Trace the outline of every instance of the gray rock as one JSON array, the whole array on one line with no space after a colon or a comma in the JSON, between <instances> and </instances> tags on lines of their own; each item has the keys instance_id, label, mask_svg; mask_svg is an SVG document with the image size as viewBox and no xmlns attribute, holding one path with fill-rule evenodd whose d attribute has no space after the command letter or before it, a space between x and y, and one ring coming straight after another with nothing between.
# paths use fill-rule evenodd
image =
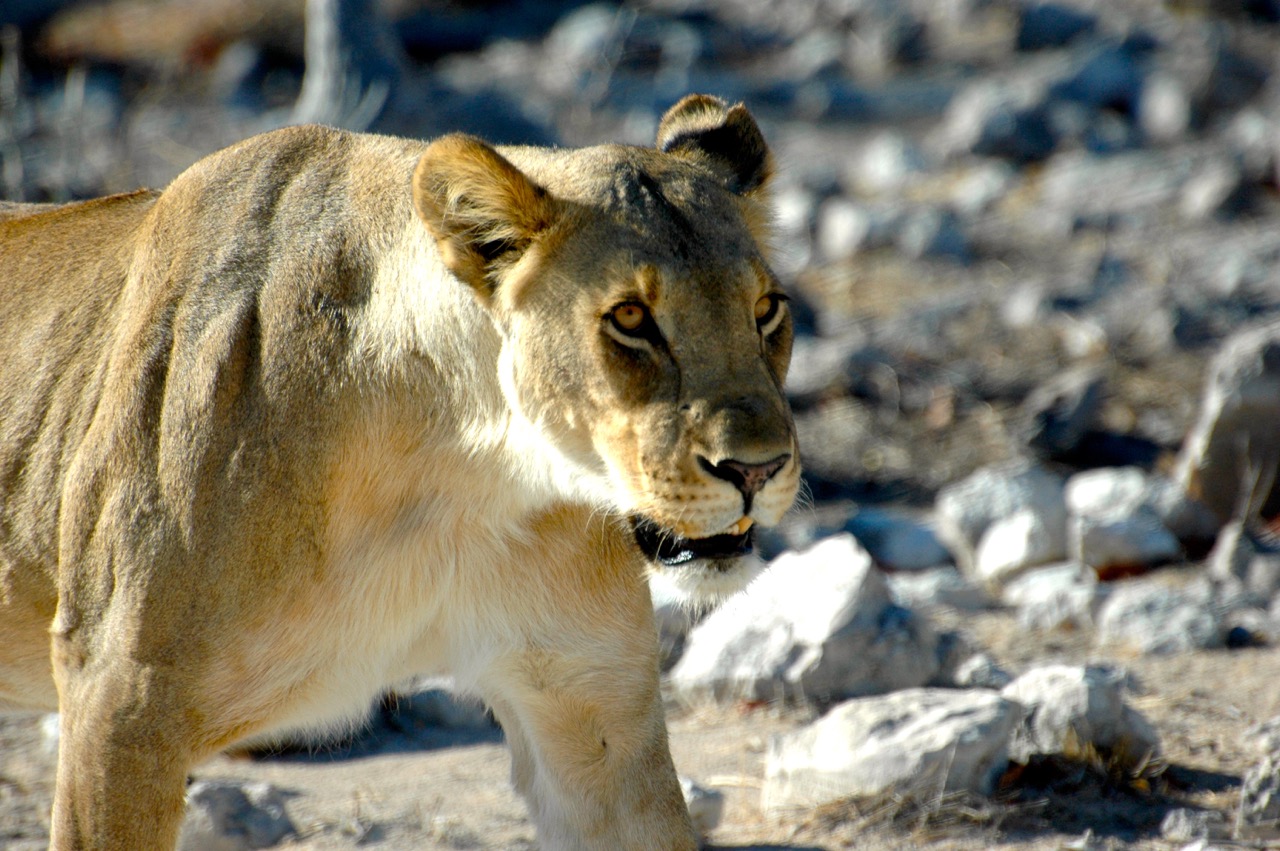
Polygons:
<instances>
[{"instance_id":1,"label":"gray rock","mask_svg":"<svg viewBox=\"0 0 1280 851\"><path fill-rule=\"evenodd\" d=\"M898 224L895 244L901 252L912 259L943 258L965 263L972 258L969 241L959 217L950 210L935 208L923 208L911 212Z\"/></svg>"},{"instance_id":2,"label":"gray rock","mask_svg":"<svg viewBox=\"0 0 1280 851\"><path fill-rule=\"evenodd\" d=\"M670 670L679 660L683 653L688 634L694 622L693 614L683 602L675 599L661 599L655 590L654 605L655 622L658 634L660 669L664 673Z\"/></svg>"},{"instance_id":3,"label":"gray rock","mask_svg":"<svg viewBox=\"0 0 1280 851\"><path fill-rule=\"evenodd\" d=\"M960 481L948 485L941 490L935 502L935 528L961 568L972 575L975 571L977 549L984 535L993 524L1020 511L1029 511L1039 518L1039 526L1061 536L1061 550L1055 556L1049 546L1040 549L1044 560L1061 560L1066 556L1066 506L1061 478L1040 467L1020 463L983 468Z\"/></svg>"},{"instance_id":4,"label":"gray rock","mask_svg":"<svg viewBox=\"0 0 1280 851\"><path fill-rule=\"evenodd\" d=\"M1094 570L1072 562L1032 571L1017 580L1017 587L1006 588L1004 598L1006 602L1016 606L1019 625L1029 630L1078 630L1091 629L1095 623L1097 610L1107 594L1106 587L1098 584Z\"/></svg>"},{"instance_id":5,"label":"gray rock","mask_svg":"<svg viewBox=\"0 0 1280 851\"><path fill-rule=\"evenodd\" d=\"M1264 606L1269 603L1280 589L1280 552L1269 546L1262 546L1249 535L1240 521L1233 520L1222 528L1212 550L1206 559L1207 572L1211 578L1220 583L1230 583L1238 586L1246 604Z\"/></svg>"},{"instance_id":6,"label":"gray rock","mask_svg":"<svg viewBox=\"0 0 1280 851\"><path fill-rule=\"evenodd\" d=\"M773 265L780 275L792 275L804 268L814 259L814 235L817 216L817 201L813 192L802 186L791 184L775 189L773 199L774 220L778 235L778 248L773 259Z\"/></svg>"},{"instance_id":7,"label":"gray rock","mask_svg":"<svg viewBox=\"0 0 1280 851\"><path fill-rule=\"evenodd\" d=\"M1169 209L1176 209L1184 186L1216 155L1174 148L1170 150L1141 150L1122 152L1109 157L1098 157L1085 152L1065 152L1046 164L1042 182L1042 212L1053 231L1066 232L1079 227L1109 228L1121 222L1140 223L1166 214ZM1117 186L1119 191L1097 192L1099 186Z\"/></svg>"},{"instance_id":8,"label":"gray rock","mask_svg":"<svg viewBox=\"0 0 1280 851\"><path fill-rule=\"evenodd\" d=\"M985 80L972 84L958 93L949 106L940 136L943 152L954 153L962 152L1007 159L1017 163L1035 162L1045 159L1055 150L1059 141L1044 105L1045 87L1043 82L1033 78L1029 82Z\"/></svg>"},{"instance_id":9,"label":"gray rock","mask_svg":"<svg viewBox=\"0 0 1280 851\"><path fill-rule=\"evenodd\" d=\"M1260 755L1271 753L1280 753L1280 716L1276 716L1254 725L1246 730L1241 737L1241 745Z\"/></svg>"},{"instance_id":10,"label":"gray rock","mask_svg":"<svg viewBox=\"0 0 1280 851\"><path fill-rule=\"evenodd\" d=\"M1069 72L1052 86L1051 93L1054 98L1076 103L1095 110L1107 110L1129 114L1135 110L1141 94L1144 78L1142 55L1145 45L1140 44L1138 39L1131 39L1118 44L1100 44L1075 55Z\"/></svg>"},{"instance_id":11,"label":"gray rock","mask_svg":"<svg viewBox=\"0 0 1280 851\"><path fill-rule=\"evenodd\" d=\"M1125 645L1144 654L1167 655L1222 646L1222 622L1207 585L1193 585L1186 587L1173 587L1153 576L1113 584L1110 594L1097 613L1097 639L1103 643Z\"/></svg>"},{"instance_id":12,"label":"gray rock","mask_svg":"<svg viewBox=\"0 0 1280 851\"><path fill-rule=\"evenodd\" d=\"M1087 432L1096 426L1105 392L1105 379L1096 368L1085 367L1065 371L1035 388L1021 405L1020 416L1024 438L1029 447L1051 458L1067 455L1076 449Z\"/></svg>"},{"instance_id":13,"label":"gray rock","mask_svg":"<svg viewBox=\"0 0 1280 851\"><path fill-rule=\"evenodd\" d=\"M1161 823L1161 837L1169 841L1184 842L1201 839L1228 839L1231 835L1231 828L1224 813L1214 810L1205 810L1186 808L1170 810Z\"/></svg>"},{"instance_id":14,"label":"gray rock","mask_svg":"<svg viewBox=\"0 0 1280 851\"><path fill-rule=\"evenodd\" d=\"M1213 359L1196 422L1188 434L1177 460L1175 481L1211 509L1221 524L1234 517L1249 524L1261 516L1271 517L1280 512L1280 491L1277 487L1276 467L1280 457L1280 432L1271 425L1280 420L1280 323L1272 322L1237 333L1227 340Z\"/></svg>"},{"instance_id":15,"label":"gray rock","mask_svg":"<svg viewBox=\"0 0 1280 851\"><path fill-rule=\"evenodd\" d=\"M240 851L272 847L296 831L286 811L282 794L270 784L262 783L241 784L230 781L199 780L189 786L187 792L187 810L178 846L179 851Z\"/></svg>"},{"instance_id":16,"label":"gray rock","mask_svg":"<svg viewBox=\"0 0 1280 851\"><path fill-rule=\"evenodd\" d=\"M1244 211L1248 202L1248 187L1240 164L1227 160L1217 160L1208 163L1188 179L1181 191L1178 207L1183 217L1191 221L1201 221L1216 217L1226 218Z\"/></svg>"},{"instance_id":17,"label":"gray rock","mask_svg":"<svg viewBox=\"0 0 1280 851\"><path fill-rule=\"evenodd\" d=\"M985 652L977 652L957 666L952 678L954 687L961 688L977 688L997 690L1003 689L1013 681L1013 677L999 665L995 659Z\"/></svg>"},{"instance_id":18,"label":"gray rock","mask_svg":"<svg viewBox=\"0 0 1280 851\"><path fill-rule=\"evenodd\" d=\"M1236 825L1240 838L1264 839L1280 839L1280 755L1273 752L1265 755L1262 760L1247 771L1243 779Z\"/></svg>"},{"instance_id":19,"label":"gray rock","mask_svg":"<svg viewBox=\"0 0 1280 851\"><path fill-rule=\"evenodd\" d=\"M395 711L398 723L408 728L419 728L432 727L465 730L481 730L493 728L496 724L480 700L463 696L456 692L452 678L446 677L431 677L415 680L413 691L397 695Z\"/></svg>"},{"instance_id":20,"label":"gray rock","mask_svg":"<svg viewBox=\"0 0 1280 851\"><path fill-rule=\"evenodd\" d=\"M1165 72L1156 72L1149 75L1144 86L1138 106L1137 121L1144 135L1151 143L1166 144L1182 139L1191 126L1193 118L1192 93L1186 83L1175 75Z\"/></svg>"},{"instance_id":21,"label":"gray rock","mask_svg":"<svg viewBox=\"0 0 1280 851\"><path fill-rule=\"evenodd\" d=\"M892 246L907 215L899 208L882 204L857 203L843 197L834 197L823 202L817 211L816 244L820 256L827 261L847 260L860 252Z\"/></svg>"},{"instance_id":22,"label":"gray rock","mask_svg":"<svg viewBox=\"0 0 1280 851\"><path fill-rule=\"evenodd\" d=\"M723 814L725 798L722 792L702 786L690 779L682 776L680 780L683 796L695 829L701 837L705 837L719 826Z\"/></svg>"},{"instance_id":23,"label":"gray rock","mask_svg":"<svg viewBox=\"0 0 1280 851\"><path fill-rule=\"evenodd\" d=\"M927 569L892 573L887 577L893 599L897 604L910 609L924 609L940 605L965 610L977 610L988 608L992 603L992 598L984 588L963 576L953 565Z\"/></svg>"},{"instance_id":24,"label":"gray rock","mask_svg":"<svg viewBox=\"0 0 1280 851\"><path fill-rule=\"evenodd\" d=\"M1094 15L1063 4L1049 2L1026 5L1022 8L1016 38L1017 50L1036 50L1066 46L1081 37L1091 33L1097 28L1097 19Z\"/></svg>"},{"instance_id":25,"label":"gray rock","mask_svg":"<svg viewBox=\"0 0 1280 851\"><path fill-rule=\"evenodd\" d=\"M784 700L829 704L846 698L923 685L938 671L937 636L924 618L893 603L884 577L852 536L844 534L823 540L805 552L788 552L778 557L752 585L711 614L690 633L683 657L668 676L673 693L684 700Z\"/></svg>"},{"instance_id":26,"label":"gray rock","mask_svg":"<svg viewBox=\"0 0 1280 851\"><path fill-rule=\"evenodd\" d=\"M948 564L952 561L951 555L941 542L930 524L894 511L865 508L857 511L845 524L844 530L853 534L878 564L892 571L916 571Z\"/></svg>"},{"instance_id":27,"label":"gray rock","mask_svg":"<svg viewBox=\"0 0 1280 851\"><path fill-rule=\"evenodd\" d=\"M948 199L950 205L962 219L970 219L991 209L1007 196L1010 190L1017 183L1017 172L1010 164L998 161L978 161L970 164L958 177L951 189Z\"/></svg>"},{"instance_id":28,"label":"gray rock","mask_svg":"<svg viewBox=\"0 0 1280 851\"><path fill-rule=\"evenodd\" d=\"M965 790L988 795L1006 766L1009 734L1023 714L1018 705L989 690L910 689L887 695L853 700L838 705L820 720L796 732L775 738L767 756L762 801L765 811L774 812L793 807L809 807L842 797L879 795L888 792L932 796L943 790Z\"/></svg>"},{"instance_id":29,"label":"gray rock","mask_svg":"<svg viewBox=\"0 0 1280 851\"><path fill-rule=\"evenodd\" d=\"M1097 585L1096 573L1084 566L1076 562L1063 562L1031 569L1004 585L1001 591L1001 602L1016 608L1026 605L1054 592L1065 591L1080 587L1092 588Z\"/></svg>"},{"instance_id":30,"label":"gray rock","mask_svg":"<svg viewBox=\"0 0 1280 851\"><path fill-rule=\"evenodd\" d=\"M864 337L856 333L833 337L799 336L793 344L793 355L788 374L786 389L791 401L807 406L822 399L847 393L853 363L867 344Z\"/></svg>"},{"instance_id":31,"label":"gray rock","mask_svg":"<svg viewBox=\"0 0 1280 851\"><path fill-rule=\"evenodd\" d=\"M931 164L925 153L907 137L899 133L887 132L878 135L862 149L845 175L856 191L866 194L896 193L929 171Z\"/></svg>"},{"instance_id":32,"label":"gray rock","mask_svg":"<svg viewBox=\"0 0 1280 851\"><path fill-rule=\"evenodd\" d=\"M877 16L860 26L855 37L849 38L848 63L854 73L873 79L884 78L898 66L918 63L926 57L928 50L927 29L925 23L900 9L895 15Z\"/></svg>"},{"instance_id":33,"label":"gray rock","mask_svg":"<svg viewBox=\"0 0 1280 851\"><path fill-rule=\"evenodd\" d=\"M1074 758L1084 758L1094 751L1112 764L1127 770L1138 769L1159 753L1159 738L1154 728L1144 716L1124 702L1125 678L1123 671L1101 666L1052 665L1031 670L1019 677L1001 691L1001 696L1025 706L1027 713L1012 735L1009 752L1011 760L1025 762L1035 755L1063 755Z\"/></svg>"}]
</instances>

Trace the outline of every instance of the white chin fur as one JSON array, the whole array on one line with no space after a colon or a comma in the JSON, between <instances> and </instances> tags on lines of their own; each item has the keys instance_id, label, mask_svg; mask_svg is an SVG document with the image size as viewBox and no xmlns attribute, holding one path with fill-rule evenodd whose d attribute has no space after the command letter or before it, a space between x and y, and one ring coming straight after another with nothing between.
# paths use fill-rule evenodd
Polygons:
<instances>
[{"instance_id":1,"label":"white chin fur","mask_svg":"<svg viewBox=\"0 0 1280 851\"><path fill-rule=\"evenodd\" d=\"M698 559L676 566L653 565L650 570L651 585L656 600L671 600L691 609L706 609L743 590L765 568L765 563L757 556L753 554L738 558L728 565L722 560Z\"/></svg>"}]
</instances>

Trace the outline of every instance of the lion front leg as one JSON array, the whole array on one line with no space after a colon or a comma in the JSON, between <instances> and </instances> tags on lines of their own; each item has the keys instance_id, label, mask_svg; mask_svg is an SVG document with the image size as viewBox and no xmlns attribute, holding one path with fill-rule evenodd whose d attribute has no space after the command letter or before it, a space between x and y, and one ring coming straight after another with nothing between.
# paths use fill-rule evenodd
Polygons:
<instances>
[{"instance_id":1,"label":"lion front leg","mask_svg":"<svg viewBox=\"0 0 1280 851\"><path fill-rule=\"evenodd\" d=\"M549 851L580 851L591 849L691 849L698 847L670 755L664 717L655 672L607 655L581 667L568 657L555 658L542 649L529 649L507 671L513 675L490 702L511 746L514 786L527 801L543 847ZM607 671L596 666L606 658L613 663Z\"/></svg>"},{"instance_id":2,"label":"lion front leg","mask_svg":"<svg viewBox=\"0 0 1280 851\"><path fill-rule=\"evenodd\" d=\"M185 781L192 759L183 730L177 729L186 715L174 702L175 695L164 674L126 661L115 660L73 668L64 663L57 665L61 702L61 730L50 848L60 851L75 849L114 849L171 848L176 844L185 807Z\"/></svg>"}]
</instances>

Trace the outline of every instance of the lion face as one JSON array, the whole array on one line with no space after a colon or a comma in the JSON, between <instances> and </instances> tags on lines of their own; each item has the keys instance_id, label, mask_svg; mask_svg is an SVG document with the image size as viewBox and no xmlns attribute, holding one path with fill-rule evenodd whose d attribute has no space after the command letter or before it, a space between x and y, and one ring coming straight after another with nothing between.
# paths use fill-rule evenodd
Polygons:
<instances>
[{"instance_id":1,"label":"lion face","mask_svg":"<svg viewBox=\"0 0 1280 851\"><path fill-rule=\"evenodd\" d=\"M787 300L763 253L761 191L769 172L768 151L746 109L693 95L663 118L657 150L613 147L551 153L511 148L507 156L467 137L448 137L431 145L415 175L415 198L452 271L475 288L504 337L500 370L505 396L520 425L536 435L537 451L551 460L564 487L628 516L643 553L683 583L726 591L749 574L741 557L751 552L755 523L777 523L796 497L799 481L798 447L783 388L793 332Z\"/></svg>"}]
</instances>

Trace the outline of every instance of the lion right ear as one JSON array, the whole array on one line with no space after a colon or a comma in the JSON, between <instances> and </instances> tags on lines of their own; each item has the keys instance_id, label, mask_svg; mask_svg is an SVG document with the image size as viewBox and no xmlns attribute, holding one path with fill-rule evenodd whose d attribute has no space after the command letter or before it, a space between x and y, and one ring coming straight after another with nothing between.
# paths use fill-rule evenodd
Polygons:
<instances>
[{"instance_id":1,"label":"lion right ear","mask_svg":"<svg viewBox=\"0 0 1280 851\"><path fill-rule=\"evenodd\" d=\"M556 206L549 194L482 140L462 134L445 135L428 146L413 175L413 197L416 210L439 245L446 265L458 278L474 287L485 300L492 296L502 272L521 255L539 233L547 229L555 219Z\"/></svg>"},{"instance_id":2,"label":"lion right ear","mask_svg":"<svg viewBox=\"0 0 1280 851\"><path fill-rule=\"evenodd\" d=\"M665 113L659 123L656 145L662 152L693 155L703 159L723 174L727 188L738 194L748 195L766 184L773 171L772 156L755 119L742 103L731 106L717 97L694 93L683 98Z\"/></svg>"}]
</instances>

